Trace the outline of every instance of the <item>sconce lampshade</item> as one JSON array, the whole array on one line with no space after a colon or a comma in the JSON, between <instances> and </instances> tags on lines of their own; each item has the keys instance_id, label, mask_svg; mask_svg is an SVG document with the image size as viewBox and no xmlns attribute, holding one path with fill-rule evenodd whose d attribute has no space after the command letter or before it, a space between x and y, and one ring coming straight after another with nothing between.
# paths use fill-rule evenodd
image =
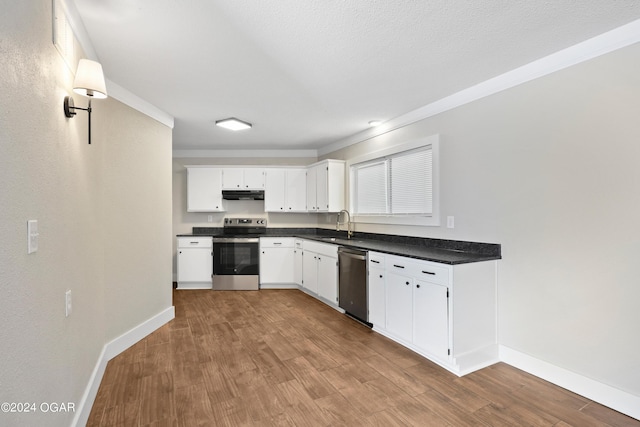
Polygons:
<instances>
[{"instance_id":1,"label":"sconce lampshade","mask_svg":"<svg viewBox=\"0 0 640 427\"><path fill-rule=\"evenodd\" d=\"M107 98L107 94L105 82L101 64L92 60L82 59L79 62L73 86L74 92L84 96L102 99Z\"/></svg>"}]
</instances>

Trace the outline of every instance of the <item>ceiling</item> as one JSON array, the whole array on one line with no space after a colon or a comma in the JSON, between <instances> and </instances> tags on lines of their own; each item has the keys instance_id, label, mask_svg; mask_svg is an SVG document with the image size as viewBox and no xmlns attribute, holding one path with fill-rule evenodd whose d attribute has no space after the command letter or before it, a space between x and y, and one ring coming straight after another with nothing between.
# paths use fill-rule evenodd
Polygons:
<instances>
[{"instance_id":1,"label":"ceiling","mask_svg":"<svg viewBox=\"0 0 640 427\"><path fill-rule=\"evenodd\" d=\"M318 149L367 129L369 120L390 120L495 76L640 18L640 1L634 0L235 0L73 0L107 78L174 117L173 145L175 150L282 149ZM235 132L214 126L214 121L232 116L253 123L253 129Z\"/></svg>"}]
</instances>

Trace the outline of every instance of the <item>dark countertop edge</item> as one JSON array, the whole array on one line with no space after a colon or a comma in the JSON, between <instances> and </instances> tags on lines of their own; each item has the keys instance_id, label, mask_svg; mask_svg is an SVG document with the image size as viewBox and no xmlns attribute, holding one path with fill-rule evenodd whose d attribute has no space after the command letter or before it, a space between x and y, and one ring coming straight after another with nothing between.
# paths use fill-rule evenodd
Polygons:
<instances>
[{"instance_id":1,"label":"dark countertop edge","mask_svg":"<svg viewBox=\"0 0 640 427\"><path fill-rule=\"evenodd\" d=\"M497 260L501 259L501 245L492 243L469 242L465 241L412 237L359 232L355 233L352 240L363 241L359 243L352 243L347 238L346 232L337 232L333 230L317 228L267 228L264 237L295 237L306 238L320 242L363 249L388 254L452 265ZM213 237L223 235L223 227L193 227L192 234L180 234L176 237ZM339 241L329 241L322 239L328 237L335 237Z\"/></svg>"}]
</instances>

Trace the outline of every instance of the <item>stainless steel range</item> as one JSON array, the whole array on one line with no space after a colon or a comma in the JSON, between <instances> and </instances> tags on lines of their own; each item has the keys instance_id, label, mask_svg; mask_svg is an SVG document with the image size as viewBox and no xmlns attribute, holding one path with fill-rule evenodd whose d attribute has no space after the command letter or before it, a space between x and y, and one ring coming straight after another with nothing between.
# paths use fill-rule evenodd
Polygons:
<instances>
[{"instance_id":1,"label":"stainless steel range","mask_svg":"<svg viewBox=\"0 0 640 427\"><path fill-rule=\"evenodd\" d=\"M266 234L267 220L263 218L224 218L224 235L213 237L213 290L259 290L259 236Z\"/></svg>"}]
</instances>

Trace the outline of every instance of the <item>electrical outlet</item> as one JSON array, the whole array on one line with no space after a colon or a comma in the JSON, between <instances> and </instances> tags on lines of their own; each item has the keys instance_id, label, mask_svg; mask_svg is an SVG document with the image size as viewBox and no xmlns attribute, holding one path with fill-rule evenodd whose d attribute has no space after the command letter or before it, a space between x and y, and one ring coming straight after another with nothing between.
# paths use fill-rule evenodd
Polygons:
<instances>
[{"instance_id":1,"label":"electrical outlet","mask_svg":"<svg viewBox=\"0 0 640 427\"><path fill-rule=\"evenodd\" d=\"M208 221L209 223L213 222L213 215L208 215Z\"/></svg>"},{"instance_id":2,"label":"electrical outlet","mask_svg":"<svg viewBox=\"0 0 640 427\"><path fill-rule=\"evenodd\" d=\"M453 229L455 224L454 223L454 217L452 216L447 216L447 228Z\"/></svg>"},{"instance_id":3,"label":"electrical outlet","mask_svg":"<svg viewBox=\"0 0 640 427\"><path fill-rule=\"evenodd\" d=\"M65 317L69 317L72 311L72 299L71 290L67 290L65 293Z\"/></svg>"},{"instance_id":4,"label":"electrical outlet","mask_svg":"<svg viewBox=\"0 0 640 427\"><path fill-rule=\"evenodd\" d=\"M28 220L28 255L37 252L38 248L38 239L39 235L38 230L38 220Z\"/></svg>"}]
</instances>

